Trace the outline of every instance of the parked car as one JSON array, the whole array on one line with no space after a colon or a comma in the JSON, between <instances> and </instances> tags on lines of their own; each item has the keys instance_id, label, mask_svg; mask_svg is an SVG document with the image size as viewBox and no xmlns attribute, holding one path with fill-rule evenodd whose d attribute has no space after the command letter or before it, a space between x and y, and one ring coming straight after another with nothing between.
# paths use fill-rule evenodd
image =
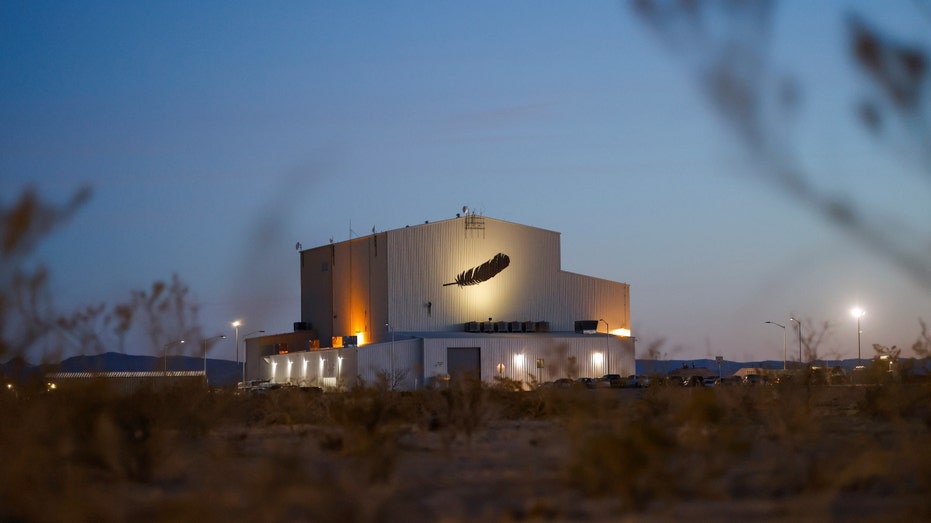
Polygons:
<instances>
[{"instance_id":1,"label":"parked car","mask_svg":"<svg viewBox=\"0 0 931 523\"><path fill-rule=\"evenodd\" d=\"M237 385L237 392L246 392L258 394L261 394L271 390L276 390L282 387L282 384L278 383L274 383L266 379L264 380L252 380L245 382L239 382Z\"/></svg>"},{"instance_id":2,"label":"parked car","mask_svg":"<svg viewBox=\"0 0 931 523\"><path fill-rule=\"evenodd\" d=\"M568 388L574 386L574 381L569 378L560 378L554 381L554 386L557 388Z\"/></svg>"},{"instance_id":3,"label":"parked car","mask_svg":"<svg viewBox=\"0 0 931 523\"><path fill-rule=\"evenodd\" d=\"M763 384L766 382L764 376L759 375L755 374L747 374L743 379L743 383L747 385L754 385Z\"/></svg>"},{"instance_id":4,"label":"parked car","mask_svg":"<svg viewBox=\"0 0 931 523\"><path fill-rule=\"evenodd\" d=\"M595 388L595 384L598 380L588 377L580 377L575 380L575 384L580 387L589 388Z\"/></svg>"},{"instance_id":5,"label":"parked car","mask_svg":"<svg viewBox=\"0 0 931 523\"><path fill-rule=\"evenodd\" d=\"M703 380L703 385L707 387L712 387L718 384L720 379L716 376L708 376L710 377L705 377Z\"/></svg>"},{"instance_id":6,"label":"parked car","mask_svg":"<svg viewBox=\"0 0 931 523\"><path fill-rule=\"evenodd\" d=\"M592 379L590 384L590 388L596 389L605 388L611 388L611 382L601 378L596 379Z\"/></svg>"},{"instance_id":7,"label":"parked car","mask_svg":"<svg viewBox=\"0 0 931 523\"><path fill-rule=\"evenodd\" d=\"M626 380L626 386L633 388L641 388L648 387L650 383L649 377L642 375L629 375Z\"/></svg>"},{"instance_id":8,"label":"parked car","mask_svg":"<svg viewBox=\"0 0 931 523\"><path fill-rule=\"evenodd\" d=\"M609 383L611 388L619 388L624 386L625 380L618 374L604 374L600 379Z\"/></svg>"}]
</instances>

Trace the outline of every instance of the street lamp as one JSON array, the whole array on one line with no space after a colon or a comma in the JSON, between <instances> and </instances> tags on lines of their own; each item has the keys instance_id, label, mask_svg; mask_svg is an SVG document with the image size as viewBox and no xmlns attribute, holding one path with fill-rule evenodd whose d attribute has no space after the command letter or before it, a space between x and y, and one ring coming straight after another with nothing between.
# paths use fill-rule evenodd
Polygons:
<instances>
[{"instance_id":1,"label":"street lamp","mask_svg":"<svg viewBox=\"0 0 931 523\"><path fill-rule=\"evenodd\" d=\"M394 388L395 380L394 357L394 346L395 336L394 331L391 327L390 323L385 322L386 328L390 332L391 338L391 342L389 348L389 360L388 364L390 375L390 381L389 386L392 391Z\"/></svg>"},{"instance_id":2,"label":"street lamp","mask_svg":"<svg viewBox=\"0 0 931 523\"><path fill-rule=\"evenodd\" d=\"M243 348L242 377L242 382L245 383L245 372L246 356L245 345ZM264 330L257 330L246 334L242 337L244 345L245 341L250 335L260 333L264 333ZM237 348L237 354L238 352L238 346Z\"/></svg>"},{"instance_id":3,"label":"street lamp","mask_svg":"<svg viewBox=\"0 0 931 523\"><path fill-rule=\"evenodd\" d=\"M207 369L207 354L208 342L215 339L224 339L227 337L224 335L217 335L210 338L204 339L204 371L205 379L206 381Z\"/></svg>"},{"instance_id":4,"label":"street lamp","mask_svg":"<svg viewBox=\"0 0 931 523\"><path fill-rule=\"evenodd\" d=\"M798 332L799 354L799 362L801 365L802 359L802 348L801 327L801 322L793 317L790 317L790 321L796 322L798 328Z\"/></svg>"},{"instance_id":5,"label":"street lamp","mask_svg":"<svg viewBox=\"0 0 931 523\"><path fill-rule=\"evenodd\" d=\"M610 362L609 353L609 342L610 328L608 322L603 319L598 320L604 322L606 326L605 351L605 374L610 374L609 365L609 360Z\"/></svg>"},{"instance_id":6,"label":"street lamp","mask_svg":"<svg viewBox=\"0 0 931 523\"><path fill-rule=\"evenodd\" d=\"M163 349L164 372L167 373L167 352L170 347L174 345L184 344L185 340L181 339L169 343L164 346Z\"/></svg>"},{"instance_id":7,"label":"street lamp","mask_svg":"<svg viewBox=\"0 0 931 523\"><path fill-rule=\"evenodd\" d=\"M784 350L784 369L785 371L787 367L786 364L786 327L783 325L775 322L769 321L763 322L767 324L772 324L782 328L784 332L783 342Z\"/></svg>"},{"instance_id":8,"label":"street lamp","mask_svg":"<svg viewBox=\"0 0 931 523\"><path fill-rule=\"evenodd\" d=\"M237 366L239 363L239 327L242 323L238 320L235 321L230 324L235 330L235 338L236 360Z\"/></svg>"},{"instance_id":9,"label":"street lamp","mask_svg":"<svg viewBox=\"0 0 931 523\"><path fill-rule=\"evenodd\" d=\"M857 306L851 310L851 315L857 319L857 329L858 351L858 362L857 366L860 367L861 365L861 337L860 318L865 314L864 310Z\"/></svg>"}]
</instances>

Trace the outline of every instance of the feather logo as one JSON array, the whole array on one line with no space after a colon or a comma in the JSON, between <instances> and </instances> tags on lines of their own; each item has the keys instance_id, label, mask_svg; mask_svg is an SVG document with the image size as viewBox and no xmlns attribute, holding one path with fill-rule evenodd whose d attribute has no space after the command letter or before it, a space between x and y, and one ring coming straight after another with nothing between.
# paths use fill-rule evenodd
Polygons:
<instances>
[{"instance_id":1,"label":"feather logo","mask_svg":"<svg viewBox=\"0 0 931 523\"><path fill-rule=\"evenodd\" d=\"M461 287L475 285L483 282L489 280L508 267L510 262L509 257L505 254L499 253L491 259L476 267L464 271L455 277L455 281L443 284L443 286L457 285Z\"/></svg>"}]
</instances>

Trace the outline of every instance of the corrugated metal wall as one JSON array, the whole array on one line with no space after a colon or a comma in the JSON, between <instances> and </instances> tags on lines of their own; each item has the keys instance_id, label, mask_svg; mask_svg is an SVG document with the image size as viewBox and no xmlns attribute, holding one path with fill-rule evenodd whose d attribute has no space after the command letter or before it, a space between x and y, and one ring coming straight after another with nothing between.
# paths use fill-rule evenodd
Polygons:
<instances>
[{"instance_id":1,"label":"corrugated metal wall","mask_svg":"<svg viewBox=\"0 0 931 523\"><path fill-rule=\"evenodd\" d=\"M317 331L320 337L322 346L329 346L329 341L333 334L333 324L332 319L334 314L333 289L333 276L335 256L335 245L326 245L320 247L301 252L300 270L301 278L301 321L311 324Z\"/></svg>"},{"instance_id":2,"label":"corrugated metal wall","mask_svg":"<svg viewBox=\"0 0 931 523\"><path fill-rule=\"evenodd\" d=\"M599 377L606 374L618 374L625 376L635 373L635 361L633 339L601 335L563 337L547 335L510 335L501 337L441 338L429 338L424 341L424 357L425 379L429 382L431 378L447 375L447 347L479 347L481 351L481 378L490 383L497 376L530 383L534 381L544 382L567 377Z\"/></svg>"},{"instance_id":3,"label":"corrugated metal wall","mask_svg":"<svg viewBox=\"0 0 931 523\"><path fill-rule=\"evenodd\" d=\"M308 386L332 387L338 384L344 388L364 383L370 385L380 380L379 373L384 373L391 385L400 390L409 390L419 388L423 385L423 339L405 339L369 345L364 347L320 350L271 355L261 359L263 371L258 379L268 379L275 383Z\"/></svg>"},{"instance_id":4,"label":"corrugated metal wall","mask_svg":"<svg viewBox=\"0 0 931 523\"><path fill-rule=\"evenodd\" d=\"M621 328L630 329L629 294L629 284L617 282L561 271L558 279L561 308L555 322L554 330L573 330L575 320L603 320L607 322L607 326L601 321L597 330L610 327L610 331Z\"/></svg>"},{"instance_id":5,"label":"corrugated metal wall","mask_svg":"<svg viewBox=\"0 0 931 523\"><path fill-rule=\"evenodd\" d=\"M480 377L491 384L497 376L528 383L552 381L559 378L596 377L611 373L625 376L636 373L633 339L601 335L579 336L528 335L518 335L409 339L370 345L363 347L301 352L263 357L264 372L260 379L269 379L276 383L304 386L349 387L359 384L356 378L361 378L363 384L373 384L379 380L379 373L384 372L393 386L401 390L417 389L449 374L447 357L449 348L480 348Z\"/></svg>"},{"instance_id":6,"label":"corrugated metal wall","mask_svg":"<svg viewBox=\"0 0 931 523\"><path fill-rule=\"evenodd\" d=\"M333 336L362 335L366 343L387 340L391 332L432 332L458 330L468 321L548 322L552 331L572 331L576 320L606 320L612 329L630 328L629 285L562 271L560 265L560 235L556 232L483 217L483 229L468 228L464 217L378 233L302 252L302 320L311 323L319 332L322 346L329 346ZM508 257L509 265L492 277L473 285L458 285L456 277L491 260L500 254Z\"/></svg>"},{"instance_id":7,"label":"corrugated metal wall","mask_svg":"<svg viewBox=\"0 0 931 523\"><path fill-rule=\"evenodd\" d=\"M559 269L559 233L485 218L483 230L465 229L465 218L388 231L389 249L388 281L390 321L396 331L430 331L461 330L464 322L477 321L552 321L559 309L556 276ZM463 286L455 284L457 275L488 262L500 253L508 256L509 265L493 277L475 285Z\"/></svg>"},{"instance_id":8,"label":"corrugated metal wall","mask_svg":"<svg viewBox=\"0 0 931 523\"><path fill-rule=\"evenodd\" d=\"M346 348L299 352L271 355L262 358L262 371L257 379L268 379L275 383L299 386L351 386L355 384L358 373L358 348Z\"/></svg>"},{"instance_id":9,"label":"corrugated metal wall","mask_svg":"<svg viewBox=\"0 0 931 523\"><path fill-rule=\"evenodd\" d=\"M423 339L406 339L381 343L360 348L358 359L358 375L364 384L372 384L378 382L380 378L379 374L384 373L390 387L394 389L405 390L419 389L423 383Z\"/></svg>"}]
</instances>

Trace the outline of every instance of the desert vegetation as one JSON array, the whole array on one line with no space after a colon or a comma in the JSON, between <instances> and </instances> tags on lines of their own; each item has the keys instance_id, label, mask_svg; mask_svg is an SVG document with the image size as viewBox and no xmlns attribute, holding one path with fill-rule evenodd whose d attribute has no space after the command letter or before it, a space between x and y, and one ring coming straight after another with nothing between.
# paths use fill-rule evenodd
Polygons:
<instances>
[{"instance_id":1,"label":"desert vegetation","mask_svg":"<svg viewBox=\"0 0 931 523\"><path fill-rule=\"evenodd\" d=\"M438 390L395 392L383 382L339 392L282 388L255 395L195 387L117 394L103 381L49 391L39 384L0 394L4 423L0 425L0 519L11 521L239 520L278 521L528 521L545 520L614 521L625 518L660 521L713 513L725 518L748 517L765 521L826 520L887 521L931 518L931 504L926 495L931 487L931 388L925 383L890 383L866 386L724 386L715 388L658 386L642 389L544 389L520 391L505 381L491 385L465 378Z\"/></svg>"}]
</instances>

